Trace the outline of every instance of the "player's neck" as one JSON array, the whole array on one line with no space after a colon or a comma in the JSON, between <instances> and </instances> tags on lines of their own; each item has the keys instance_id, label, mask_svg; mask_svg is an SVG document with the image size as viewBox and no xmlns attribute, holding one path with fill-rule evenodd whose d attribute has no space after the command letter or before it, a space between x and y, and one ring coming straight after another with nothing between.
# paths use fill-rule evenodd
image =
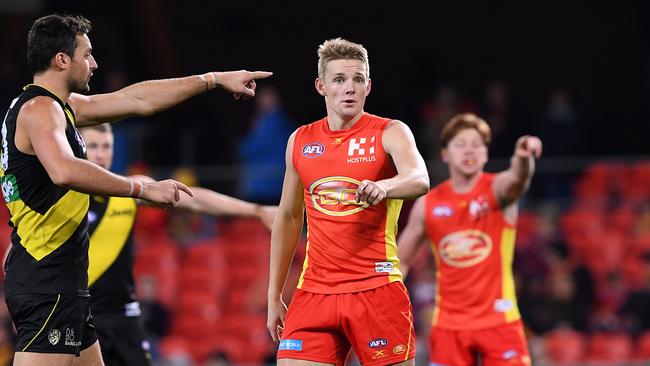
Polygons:
<instances>
[{"instance_id":1,"label":"player's neck","mask_svg":"<svg viewBox=\"0 0 650 366\"><path fill-rule=\"evenodd\" d=\"M360 119L363 116L364 112L362 109L358 114L350 118L347 118L343 116L340 116L334 113L328 113L327 121L329 129L332 131L336 131L347 130L353 127Z\"/></svg>"},{"instance_id":2,"label":"player's neck","mask_svg":"<svg viewBox=\"0 0 650 366\"><path fill-rule=\"evenodd\" d=\"M483 171L478 171L470 175L463 174L459 172L451 170L450 173L450 181L452 189L455 193L461 193L461 194L470 192L475 186Z\"/></svg>"},{"instance_id":3,"label":"player's neck","mask_svg":"<svg viewBox=\"0 0 650 366\"><path fill-rule=\"evenodd\" d=\"M52 71L45 71L45 72L35 75L33 79L33 84L40 86L46 89L55 95L66 104L71 92L66 82L58 75L52 74Z\"/></svg>"}]
</instances>

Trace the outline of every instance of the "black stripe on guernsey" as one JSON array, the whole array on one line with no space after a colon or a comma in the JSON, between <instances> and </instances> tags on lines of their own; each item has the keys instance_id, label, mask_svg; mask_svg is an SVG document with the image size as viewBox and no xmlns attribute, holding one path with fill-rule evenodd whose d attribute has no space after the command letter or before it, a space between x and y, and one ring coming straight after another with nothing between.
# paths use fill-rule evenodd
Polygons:
<instances>
[{"instance_id":1,"label":"black stripe on guernsey","mask_svg":"<svg viewBox=\"0 0 650 366\"><path fill-rule=\"evenodd\" d=\"M133 198L113 197L107 199L102 197L93 197L92 200L108 200L108 205L91 205L92 210L89 215L94 216L91 219L89 256L88 281L89 286L93 286L98 279L113 265L125 246L130 237L135 220L136 208L136 202ZM130 271L130 268L125 268L121 270Z\"/></svg>"}]
</instances>

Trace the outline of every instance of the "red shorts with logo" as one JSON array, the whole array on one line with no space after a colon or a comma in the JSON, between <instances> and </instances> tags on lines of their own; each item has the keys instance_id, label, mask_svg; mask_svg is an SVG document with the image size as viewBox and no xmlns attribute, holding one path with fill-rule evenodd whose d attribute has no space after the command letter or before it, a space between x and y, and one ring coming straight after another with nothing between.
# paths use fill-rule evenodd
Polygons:
<instances>
[{"instance_id":1,"label":"red shorts with logo","mask_svg":"<svg viewBox=\"0 0 650 366\"><path fill-rule=\"evenodd\" d=\"M480 355L483 366L519 366L530 366L531 362L521 320L500 326L477 330L451 330L432 327L429 338L430 358L430 366L445 366L449 365L458 366L472 366L476 364L476 358Z\"/></svg>"},{"instance_id":2,"label":"red shorts with logo","mask_svg":"<svg viewBox=\"0 0 650 366\"><path fill-rule=\"evenodd\" d=\"M415 338L412 311L407 290L402 282L393 282L386 285L362 292L339 294L320 294L308 292L299 289L295 292L287 312L277 357L343 365L351 347L354 349L362 365L387 365L405 361L415 356Z\"/></svg>"}]
</instances>

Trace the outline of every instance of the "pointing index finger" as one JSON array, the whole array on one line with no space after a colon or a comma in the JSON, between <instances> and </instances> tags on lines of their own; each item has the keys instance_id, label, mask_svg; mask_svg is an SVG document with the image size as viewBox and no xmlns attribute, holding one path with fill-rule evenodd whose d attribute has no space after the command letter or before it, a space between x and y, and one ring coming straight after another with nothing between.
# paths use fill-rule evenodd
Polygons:
<instances>
[{"instance_id":1,"label":"pointing index finger","mask_svg":"<svg viewBox=\"0 0 650 366\"><path fill-rule=\"evenodd\" d=\"M175 182L176 186L179 190L181 190L186 193L191 197L193 197L193 193L190 188L189 188L185 185L184 184L179 182Z\"/></svg>"},{"instance_id":2,"label":"pointing index finger","mask_svg":"<svg viewBox=\"0 0 650 366\"><path fill-rule=\"evenodd\" d=\"M273 73L272 72L262 71L255 71L251 72L251 78L254 79L262 79L267 78L273 75Z\"/></svg>"}]
</instances>

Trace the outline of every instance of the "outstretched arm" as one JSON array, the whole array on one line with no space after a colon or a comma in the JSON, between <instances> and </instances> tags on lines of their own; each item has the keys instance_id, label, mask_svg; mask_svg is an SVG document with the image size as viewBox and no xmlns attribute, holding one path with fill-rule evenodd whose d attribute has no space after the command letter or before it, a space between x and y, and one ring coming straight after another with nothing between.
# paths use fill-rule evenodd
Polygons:
<instances>
[{"instance_id":1,"label":"outstretched arm","mask_svg":"<svg viewBox=\"0 0 650 366\"><path fill-rule=\"evenodd\" d=\"M181 191L191 195L191 191L183 184L170 180L137 185L129 178L114 174L88 161L75 156L65 134L66 128L66 121L64 113L54 100L47 98L37 97L25 104L21 109L17 123L16 140L16 145L20 151L27 154L36 155L54 184L85 193L116 196L134 196L162 204L175 205L181 197Z\"/></svg>"},{"instance_id":2,"label":"outstretched arm","mask_svg":"<svg viewBox=\"0 0 650 366\"><path fill-rule=\"evenodd\" d=\"M295 131L287 143L286 158L286 167L282 193L278 214L273 226L271 241L269 286L268 291L268 308L267 327L271 334L273 340L277 342L281 335L281 331L284 325L284 319L286 311L286 307L282 301L282 294L299 239L303 223L304 209L304 201L303 188L298 174L293 165L292 152L295 136Z\"/></svg>"},{"instance_id":3,"label":"outstretched arm","mask_svg":"<svg viewBox=\"0 0 650 366\"><path fill-rule=\"evenodd\" d=\"M405 278L407 275L411 264L422 243L426 241L425 220L425 196L417 199L410 212L407 225L406 226L398 238L398 250L400 262L400 270Z\"/></svg>"},{"instance_id":4,"label":"outstretched arm","mask_svg":"<svg viewBox=\"0 0 650 366\"><path fill-rule=\"evenodd\" d=\"M429 179L426 166L422 157L417 149L414 137L408 126L402 122L393 120L383 133L383 143L384 149L392 158L398 173L395 177L375 182L367 180L362 181L357 191L357 202L365 202L376 205L386 198L410 199L419 197L427 192L429 188Z\"/></svg>"},{"instance_id":5,"label":"outstretched arm","mask_svg":"<svg viewBox=\"0 0 650 366\"><path fill-rule=\"evenodd\" d=\"M148 116L167 109L205 91L218 87L223 89L239 98L239 96L250 97L254 96L256 87L255 80L269 77L273 73L260 71L252 72L241 70L242 71L216 72L179 78L143 81L111 93L92 95L88 96L74 93L69 97L69 102L76 114L76 123L78 127L87 126L116 121L133 116Z\"/></svg>"},{"instance_id":6,"label":"outstretched arm","mask_svg":"<svg viewBox=\"0 0 650 366\"><path fill-rule=\"evenodd\" d=\"M193 193L193 197L183 195L177 204L177 208L210 215L215 216L249 217L259 219L270 231L277 211L277 206L264 206L245 201L232 197L201 187L190 187ZM134 176L133 178L145 182L154 181L151 178L142 176Z\"/></svg>"},{"instance_id":7,"label":"outstretched arm","mask_svg":"<svg viewBox=\"0 0 650 366\"><path fill-rule=\"evenodd\" d=\"M535 165L535 159L540 157L542 153L542 142L538 137L526 135L521 137L517 140L509 169L498 174L493 181L493 191L498 200L501 207L505 208L516 202L524 194L528 187L534 173Z\"/></svg>"}]
</instances>

